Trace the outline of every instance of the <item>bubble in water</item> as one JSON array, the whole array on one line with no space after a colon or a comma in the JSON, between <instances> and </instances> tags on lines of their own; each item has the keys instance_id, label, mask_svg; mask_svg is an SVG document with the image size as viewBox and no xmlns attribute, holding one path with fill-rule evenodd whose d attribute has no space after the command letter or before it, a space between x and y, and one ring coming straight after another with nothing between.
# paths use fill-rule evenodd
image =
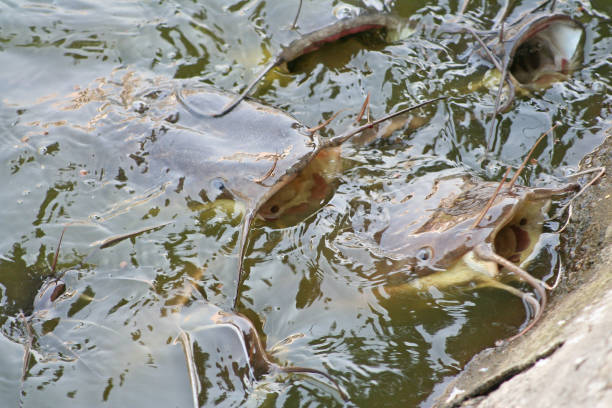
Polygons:
<instances>
[{"instance_id":1,"label":"bubble in water","mask_svg":"<svg viewBox=\"0 0 612 408\"><path fill-rule=\"evenodd\" d=\"M333 8L332 14L338 19L345 19L355 17L359 15L360 9L354 6L346 4L340 4Z\"/></svg>"},{"instance_id":2,"label":"bubble in water","mask_svg":"<svg viewBox=\"0 0 612 408\"><path fill-rule=\"evenodd\" d=\"M216 64L214 67L217 72L224 75L229 73L230 71L230 65L226 64Z\"/></svg>"},{"instance_id":3,"label":"bubble in water","mask_svg":"<svg viewBox=\"0 0 612 408\"><path fill-rule=\"evenodd\" d=\"M220 191L222 191L225 189L225 185L222 179L216 178L215 180L214 178L211 182L212 187Z\"/></svg>"},{"instance_id":4,"label":"bubble in water","mask_svg":"<svg viewBox=\"0 0 612 408\"><path fill-rule=\"evenodd\" d=\"M142 101L136 100L138 101L134 101L132 105L132 109L136 112L141 114L145 112L149 109L148 105Z\"/></svg>"}]
</instances>

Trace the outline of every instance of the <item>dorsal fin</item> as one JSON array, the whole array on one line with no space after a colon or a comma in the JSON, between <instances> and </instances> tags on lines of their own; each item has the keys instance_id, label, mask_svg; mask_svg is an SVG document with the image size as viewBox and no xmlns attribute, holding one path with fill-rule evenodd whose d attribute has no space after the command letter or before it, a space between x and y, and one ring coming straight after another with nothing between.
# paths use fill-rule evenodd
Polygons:
<instances>
[{"instance_id":1,"label":"dorsal fin","mask_svg":"<svg viewBox=\"0 0 612 408\"><path fill-rule=\"evenodd\" d=\"M359 114L358 115L355 121L356 124L358 124L361 120L367 109L369 109L370 93L371 92L368 92ZM368 118L369 120L369 116L368 114Z\"/></svg>"},{"instance_id":2,"label":"dorsal fin","mask_svg":"<svg viewBox=\"0 0 612 408\"><path fill-rule=\"evenodd\" d=\"M57 262L61 245L64 234L67 228L68 227L64 227L60 236L59 240L54 257L54 259L51 268L52 274L55 274Z\"/></svg>"}]
</instances>

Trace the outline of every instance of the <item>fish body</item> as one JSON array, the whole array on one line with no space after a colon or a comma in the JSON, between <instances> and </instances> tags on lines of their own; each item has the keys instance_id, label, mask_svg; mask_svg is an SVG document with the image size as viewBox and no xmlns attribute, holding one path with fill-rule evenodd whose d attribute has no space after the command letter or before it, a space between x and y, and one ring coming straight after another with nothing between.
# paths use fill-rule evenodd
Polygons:
<instances>
[{"instance_id":1,"label":"fish body","mask_svg":"<svg viewBox=\"0 0 612 408\"><path fill-rule=\"evenodd\" d=\"M384 29L390 31L397 31L402 25L402 20L392 15L383 13L364 13L366 14L343 18L308 33L293 41L282 49L275 59L275 66L290 62L301 56L317 50L326 44L332 43L347 36L367 31L373 30Z\"/></svg>"}]
</instances>

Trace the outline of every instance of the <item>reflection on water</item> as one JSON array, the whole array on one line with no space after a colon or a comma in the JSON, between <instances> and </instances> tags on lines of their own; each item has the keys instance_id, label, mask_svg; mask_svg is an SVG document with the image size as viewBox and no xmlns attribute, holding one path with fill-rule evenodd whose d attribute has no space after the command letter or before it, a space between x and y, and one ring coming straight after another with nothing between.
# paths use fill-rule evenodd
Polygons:
<instances>
[{"instance_id":1,"label":"reflection on water","mask_svg":"<svg viewBox=\"0 0 612 408\"><path fill-rule=\"evenodd\" d=\"M0 4L0 133L3 193L0 220L5 236L0 242L0 395L8 406L125 406L192 406L192 390L184 351L176 340L181 330L190 332L200 404L232 406L342 405L338 395L325 379L302 375L269 375L256 382L236 334L227 326L204 328L215 310L230 310L235 289L237 241L245 206L222 192L212 194L223 177L214 176L204 197L179 177L154 166L146 148L162 139L163 119L154 126L147 120L160 114L140 91L183 78L231 91L240 91L285 43L334 20L334 10L371 8L388 11L409 21L405 38L385 45L368 35L348 38L297 61L291 72L276 70L265 77L253 96L296 117L303 125L314 126L342 108L346 108L322 133L337 134L350 126L369 92L372 117L442 94L454 97L416 114L420 125L371 143L344 145L330 172L338 175L319 204L300 217L256 222L251 230L239 311L253 322L276 363L315 368L333 375L357 406L415 406L428 398L435 386L456 373L475 353L516 332L525 319L521 300L495 288L427 288L411 293L392 293L384 287L411 276L366 246L369 231L380 229L388 219L380 200L402 188L402 179L416 186L439 172L462 172L497 180L507 165L517 167L537 137L555 121L563 122L536 152L536 161L521 178L524 185L547 185L568 172L602 139L603 122L610 114L610 32L601 10L577 7L584 2L562 3L559 8L585 25L584 64L567 80L518 98L511 110L497 117L495 150L482 161L497 85L486 82L491 65L477 53L471 36L436 29L458 12L456 2L407 2L318 0L305 3L295 32L288 29L298 5L266 1L160 2L81 2L72 6L40 1ZM35 295L49 276L61 230L68 224L55 275L65 274L66 292L50 307L33 309ZM466 17L479 31L493 26L499 5L469 3ZM555 234L547 234L532 268L544 276L556 262ZM213 156L206 148L232 151L232 141L252 130L241 124L226 143L192 149L205 160ZM90 243L170 222L102 250ZM537 2L524 0L510 11L514 17L528 11ZM224 172L228 179L253 179L240 165L236 173ZM167 127L185 122L170 118Z\"/></svg>"}]
</instances>

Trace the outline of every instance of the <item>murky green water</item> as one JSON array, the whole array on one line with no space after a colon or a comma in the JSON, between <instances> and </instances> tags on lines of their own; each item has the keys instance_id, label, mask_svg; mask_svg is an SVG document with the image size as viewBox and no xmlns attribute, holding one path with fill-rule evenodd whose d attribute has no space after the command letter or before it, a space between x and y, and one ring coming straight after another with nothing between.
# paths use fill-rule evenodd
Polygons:
<instances>
[{"instance_id":1,"label":"murky green water","mask_svg":"<svg viewBox=\"0 0 612 408\"><path fill-rule=\"evenodd\" d=\"M191 391L183 350L175 341L181 327L191 333L200 385L199 402L204 405L250 406L329 406L342 404L329 384L304 376L273 376L253 382L236 336L226 327L205 328L215 305L230 311L235 289L237 243L241 209L227 201L202 207L159 177L143 171L124 143L135 130L105 112L105 99L75 111L63 109L82 90L118 83L112 102L122 99L120 80L128 71L145 78L191 79L225 90L238 91L266 64L278 48L300 35L288 29L298 2L209 0L205 1L29 2L0 1L0 135L2 172L0 266L0 398L10 406L76 406L191 406ZM410 21L414 32L403 40L387 43L374 34L345 39L296 61L292 73L274 71L259 85L254 95L265 103L290 113L307 126L314 126L341 108L346 108L324 133L338 133L348 127L369 92L373 117L433 96L448 95L453 97L423 111L425 126L368 144L343 146L339 185L324 206L308 215L277 222L256 222L245 263L248 275L241 290L240 311L252 320L278 363L318 368L334 376L357 406L415 406L426 403L433 390L458 371L475 353L518 331L526 314L520 300L497 289L461 290L431 288L417 293L388 295L383 288L390 278L380 274L382 261L354 241L355 234L380 220L375 203L408 180L415 184L429 173L462 171L497 180L507 165L518 166L533 142L557 120L562 125L536 152L537 164L524 173L523 183L546 186L575 169L580 159L603 139L601 129L609 125L611 72L610 7L602 2L559 2L559 9L579 19L585 26L584 66L567 81L518 100L510 111L500 116L492 154L482 161L495 92L484 86L471 93L469 84L479 82L490 66L475 54L472 37L441 32L436 28L457 13L458 2L407 2L306 0L297 26L303 34L335 20L334 14L353 7L385 10ZM50 274L54 252L64 225L69 224L60 252L57 270L66 273L67 293L51 308L31 319L32 337L19 313L32 314L35 294ZM556 265L558 236L547 232L532 271L544 275ZM473 2L467 13L475 28L490 28L502 4ZM167 222L171 224L102 250L94 250L92 242ZM23 380L23 357L28 338L33 338L32 354ZM537 2L523 1L513 9L513 16L530 9Z\"/></svg>"}]
</instances>

